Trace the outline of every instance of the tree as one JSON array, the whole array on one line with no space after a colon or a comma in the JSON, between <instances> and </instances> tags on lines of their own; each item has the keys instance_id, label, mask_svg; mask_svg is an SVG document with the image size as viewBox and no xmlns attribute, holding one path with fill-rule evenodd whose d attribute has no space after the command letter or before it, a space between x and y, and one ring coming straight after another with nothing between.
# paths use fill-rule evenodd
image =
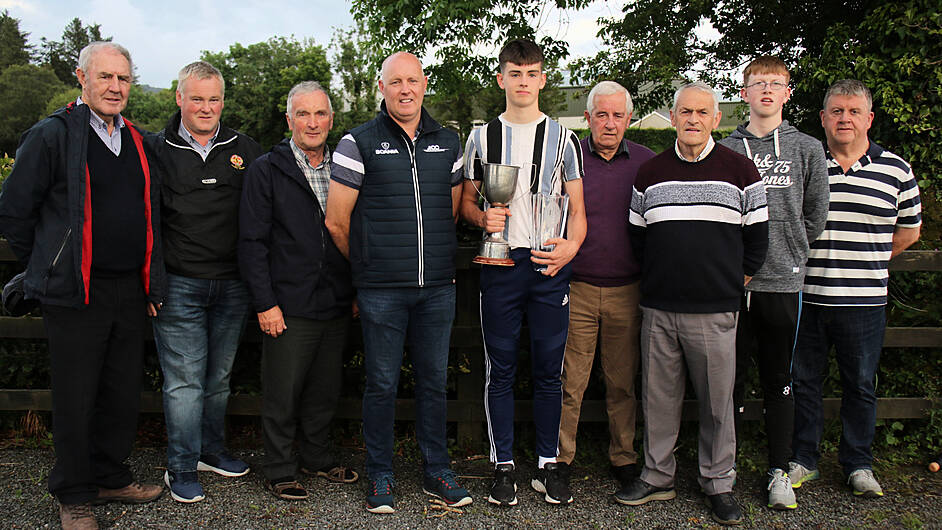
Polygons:
<instances>
[{"instance_id":1,"label":"tree","mask_svg":"<svg viewBox=\"0 0 942 530\"><path fill-rule=\"evenodd\" d=\"M589 0L468 0L445 2L429 2L422 0L402 0L395 2L376 0L353 0L352 11L355 18L364 25L377 57L384 57L396 50L410 51L421 58L433 53L434 59L424 66L430 81L428 102L444 112L440 119L455 121L464 135L469 131L472 118L482 109L494 104L497 89L494 78L497 68L497 53L505 41L514 38L527 38L535 40L540 44L546 57L546 66L553 66L568 55L568 43L552 36L537 37L538 26L551 5L562 10L578 9L589 4ZM496 115L487 107L484 117ZM503 98L499 97L499 108L503 109ZM545 100L551 104L553 98Z\"/></svg>"},{"instance_id":2,"label":"tree","mask_svg":"<svg viewBox=\"0 0 942 530\"><path fill-rule=\"evenodd\" d=\"M332 63L342 82L342 93L331 93L335 113L334 126L328 141L329 145L335 145L344 132L375 117L377 106L377 80L375 65L378 61L374 56L376 52L365 35L361 24L356 29L336 30L330 46L333 52Z\"/></svg>"},{"instance_id":3,"label":"tree","mask_svg":"<svg viewBox=\"0 0 942 530\"><path fill-rule=\"evenodd\" d=\"M928 221L936 221L939 200L942 196L942 155L938 147L942 142L942 127L937 118L942 112L942 8L937 0L911 0L879 6L858 22L849 20L834 24L828 30L817 53L802 55L796 70L797 83L794 97L797 107L804 110L798 117L798 125L809 131L820 131L819 109L828 86L835 81L844 78L856 78L865 83L873 92L875 117L870 132L871 138L910 162L920 185ZM922 239L937 239L939 229L936 225Z\"/></svg>"},{"instance_id":4,"label":"tree","mask_svg":"<svg viewBox=\"0 0 942 530\"><path fill-rule=\"evenodd\" d=\"M30 62L32 47L28 44L27 40L29 33L21 32L19 28L20 20L10 16L8 10L4 10L0 15L0 71L11 65L25 65Z\"/></svg>"},{"instance_id":5,"label":"tree","mask_svg":"<svg viewBox=\"0 0 942 530\"><path fill-rule=\"evenodd\" d=\"M324 48L310 40L298 41L293 38L275 37L267 41L245 46L237 43L229 47L229 51L216 53L204 52L202 58L217 67L222 73L226 81L225 108L222 119L227 123L239 127L242 132L251 136L267 149L284 138L287 127L284 116L287 94L296 83L307 80L318 81L326 90L330 87L331 72Z\"/></svg>"},{"instance_id":6,"label":"tree","mask_svg":"<svg viewBox=\"0 0 942 530\"><path fill-rule=\"evenodd\" d=\"M93 24L85 27L77 16L64 29L61 41L49 41L45 37L41 39L41 55L43 64L48 65L59 79L68 86L79 87L78 81L74 74L78 61L80 51L91 42L98 41L112 41L111 37L104 38L101 34L100 24Z\"/></svg>"},{"instance_id":7,"label":"tree","mask_svg":"<svg viewBox=\"0 0 942 530\"><path fill-rule=\"evenodd\" d=\"M741 69L751 58L763 54L775 54L793 67L800 57L818 55L821 51L830 26L846 21L859 21L875 7L884 3L873 0L806 0L791 2L757 2L750 0L638 0L625 4L622 18L604 19L598 37L610 46L593 57L575 61L570 67L577 78L591 83L603 79L618 80L634 94L639 112L655 109L668 102L674 89L672 83L693 74L732 93L740 78ZM721 34L713 41L703 36L709 25Z\"/></svg>"},{"instance_id":8,"label":"tree","mask_svg":"<svg viewBox=\"0 0 942 530\"><path fill-rule=\"evenodd\" d=\"M128 104L125 110L122 114L128 118L138 127L154 132L161 130L166 126L168 120L178 108L175 97L175 80L174 85L169 89L165 89L158 91L146 91L136 84L132 85L130 89Z\"/></svg>"},{"instance_id":9,"label":"tree","mask_svg":"<svg viewBox=\"0 0 942 530\"><path fill-rule=\"evenodd\" d=\"M45 115L45 109L48 99L65 88L52 71L47 68L27 64L9 66L0 75L0 91L4 96L0 101L0 153L13 153L17 146L20 135Z\"/></svg>"}]
</instances>

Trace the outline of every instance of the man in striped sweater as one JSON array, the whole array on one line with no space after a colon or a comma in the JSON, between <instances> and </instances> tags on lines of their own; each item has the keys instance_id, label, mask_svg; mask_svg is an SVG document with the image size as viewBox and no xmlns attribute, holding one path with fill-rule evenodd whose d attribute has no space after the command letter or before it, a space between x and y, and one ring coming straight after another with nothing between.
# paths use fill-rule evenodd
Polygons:
<instances>
[{"instance_id":1,"label":"man in striped sweater","mask_svg":"<svg viewBox=\"0 0 942 530\"><path fill-rule=\"evenodd\" d=\"M645 467L640 477L617 492L616 501L630 505L674 498L675 459L673 453L680 425L682 403L688 371L699 402L699 481L710 502L713 519L722 524L740 524L743 515L731 492L735 477L735 434L733 412L736 325L744 286L764 262L768 241L768 220L765 190L755 165L747 158L714 142L711 133L722 118L714 90L704 83L691 83L676 90L670 119L677 131L676 145L642 165L634 185L629 216L634 254L642 265L641 288L642 325L641 334L642 381L645 424Z\"/></svg>"},{"instance_id":2,"label":"man in striped sweater","mask_svg":"<svg viewBox=\"0 0 942 530\"><path fill-rule=\"evenodd\" d=\"M838 80L828 89L820 116L827 140L827 161L830 191L830 204L825 230L810 248L793 370L793 386L795 397L795 418L792 459L788 472L794 488L818 477L819 444L822 431L822 387L830 346L834 345L842 385L840 463L855 496L879 497L884 494L871 469L876 415L875 376L883 343L889 260L913 244L920 237L921 207L917 183L908 163L870 140L868 134L873 119L872 96L866 85L856 80Z\"/></svg>"}]
</instances>

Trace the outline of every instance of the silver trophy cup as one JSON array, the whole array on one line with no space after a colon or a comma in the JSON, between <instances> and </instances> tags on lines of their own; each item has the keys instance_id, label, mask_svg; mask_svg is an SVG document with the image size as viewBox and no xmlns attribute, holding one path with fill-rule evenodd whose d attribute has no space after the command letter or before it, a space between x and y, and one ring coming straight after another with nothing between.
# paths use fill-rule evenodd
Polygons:
<instances>
[{"instance_id":1,"label":"silver trophy cup","mask_svg":"<svg viewBox=\"0 0 942 530\"><path fill-rule=\"evenodd\" d=\"M492 163L482 163L483 169L483 196L491 207L507 207L512 199L515 191L518 175L520 168L516 166ZM473 259L474 263L490 265L513 266L515 262L509 257L510 245L502 236L502 232L488 234L479 246L479 254Z\"/></svg>"},{"instance_id":2,"label":"silver trophy cup","mask_svg":"<svg viewBox=\"0 0 942 530\"><path fill-rule=\"evenodd\" d=\"M566 227L569 197L568 195L549 194L540 192L532 195L532 208L533 217L531 248L535 250L546 251L552 251L555 245L545 243L550 239L563 237ZM533 266L535 271L541 272L547 269L547 265L534 263Z\"/></svg>"}]
</instances>

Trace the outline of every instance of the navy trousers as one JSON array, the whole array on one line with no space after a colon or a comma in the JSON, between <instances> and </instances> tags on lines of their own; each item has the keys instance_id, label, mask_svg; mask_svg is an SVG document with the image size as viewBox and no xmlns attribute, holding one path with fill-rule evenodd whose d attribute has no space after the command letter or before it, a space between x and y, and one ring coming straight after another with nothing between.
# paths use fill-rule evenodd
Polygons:
<instances>
[{"instance_id":1,"label":"navy trousers","mask_svg":"<svg viewBox=\"0 0 942 530\"><path fill-rule=\"evenodd\" d=\"M481 292L480 301L482 329L485 348L485 401L491 450L490 458L493 463L513 460L514 385L517 363L519 335L525 313L529 327L533 393L533 413L536 432L536 455L550 458L557 457L562 396L561 375L569 322L569 283L571 268L568 264L554 277L549 277L533 270L529 249L514 249L510 254L515 263L513 267L483 266L480 277Z\"/></svg>"}]
</instances>

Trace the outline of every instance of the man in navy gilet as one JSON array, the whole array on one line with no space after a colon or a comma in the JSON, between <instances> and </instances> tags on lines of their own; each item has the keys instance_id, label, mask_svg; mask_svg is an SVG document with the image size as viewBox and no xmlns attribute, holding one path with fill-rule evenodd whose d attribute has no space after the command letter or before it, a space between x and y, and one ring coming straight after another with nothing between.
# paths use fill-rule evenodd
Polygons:
<instances>
[{"instance_id":1,"label":"man in navy gilet","mask_svg":"<svg viewBox=\"0 0 942 530\"><path fill-rule=\"evenodd\" d=\"M424 464L423 490L453 506L463 506L473 501L466 490L457 483L449 465L446 438L446 380L451 327L455 312L455 219L460 195L462 151L458 135L436 122L421 105L428 82L417 57L398 51L384 60L379 88L385 97L377 117L351 131L340 140L332 158L326 224L336 245L350 261L361 314L365 358L366 386L363 397L363 432L367 452L366 469L370 482L365 509L373 513L394 513L392 460L396 395L404 348L407 341L415 375L416 433Z\"/></svg>"}]
</instances>

